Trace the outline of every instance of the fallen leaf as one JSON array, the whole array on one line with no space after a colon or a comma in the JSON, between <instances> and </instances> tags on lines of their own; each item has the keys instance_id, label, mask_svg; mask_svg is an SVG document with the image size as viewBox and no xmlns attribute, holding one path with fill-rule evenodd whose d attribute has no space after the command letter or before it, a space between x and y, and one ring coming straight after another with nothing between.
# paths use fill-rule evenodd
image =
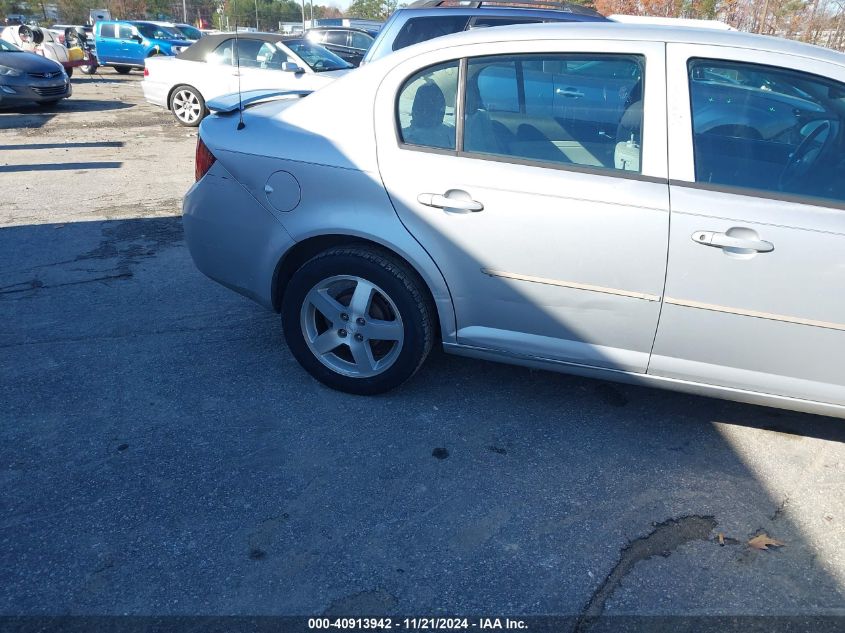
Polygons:
<instances>
[{"instance_id":1,"label":"fallen leaf","mask_svg":"<svg viewBox=\"0 0 845 633\"><path fill-rule=\"evenodd\" d=\"M724 546L725 544L725 539L724 534L720 532L719 534L718 532L718 542L720 546Z\"/></svg>"},{"instance_id":2,"label":"fallen leaf","mask_svg":"<svg viewBox=\"0 0 845 633\"><path fill-rule=\"evenodd\" d=\"M778 547L784 546L785 543L771 537L764 532L748 540L748 545L754 549L763 550L767 550L769 546Z\"/></svg>"}]
</instances>

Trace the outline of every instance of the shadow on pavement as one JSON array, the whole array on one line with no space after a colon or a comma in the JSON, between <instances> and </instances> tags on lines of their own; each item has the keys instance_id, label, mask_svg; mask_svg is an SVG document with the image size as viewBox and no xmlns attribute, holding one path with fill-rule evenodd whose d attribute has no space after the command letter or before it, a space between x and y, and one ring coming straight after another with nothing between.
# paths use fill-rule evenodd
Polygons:
<instances>
[{"instance_id":1,"label":"shadow on pavement","mask_svg":"<svg viewBox=\"0 0 845 633\"><path fill-rule=\"evenodd\" d=\"M816 493L841 508L842 464L843 421L434 354L419 374L400 390L376 398L355 397L327 390L302 371L284 346L277 317L209 281L196 271L184 245L179 218L15 227L0 230L0 379L2 470L1 563L8 581L0 589L0 614L437 614L554 614L571 616L573 631L600 629L606 615L843 615L841 538L817 539ZM762 531L788 544L774 551L753 551L746 541ZM770 464L793 477L785 497L763 476ZM732 630L700 621L694 630ZM832 510L831 534L843 519Z\"/></svg>"},{"instance_id":2,"label":"shadow on pavement","mask_svg":"<svg viewBox=\"0 0 845 633\"><path fill-rule=\"evenodd\" d=\"M17 107L13 109L0 109L0 129L37 128L41 127L47 123L54 117L62 113L81 112L96 112L127 109L132 108L135 104L121 102L110 100L77 99L70 97L55 104L42 106L36 105Z\"/></svg>"}]
</instances>

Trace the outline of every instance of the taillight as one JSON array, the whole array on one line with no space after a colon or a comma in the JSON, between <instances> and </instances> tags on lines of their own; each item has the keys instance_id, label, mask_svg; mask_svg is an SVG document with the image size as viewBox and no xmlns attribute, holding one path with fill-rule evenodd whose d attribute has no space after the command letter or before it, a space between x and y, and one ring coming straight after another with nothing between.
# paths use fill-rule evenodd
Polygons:
<instances>
[{"instance_id":1,"label":"taillight","mask_svg":"<svg viewBox=\"0 0 845 633\"><path fill-rule=\"evenodd\" d=\"M143 72L143 76L146 77L148 77L150 73L149 74L149 69L146 67L145 67Z\"/></svg>"},{"instance_id":2,"label":"taillight","mask_svg":"<svg viewBox=\"0 0 845 633\"><path fill-rule=\"evenodd\" d=\"M195 157L195 178L197 182L205 175L212 166L216 160L215 156L210 151L204 143L199 135L198 136Z\"/></svg>"}]
</instances>

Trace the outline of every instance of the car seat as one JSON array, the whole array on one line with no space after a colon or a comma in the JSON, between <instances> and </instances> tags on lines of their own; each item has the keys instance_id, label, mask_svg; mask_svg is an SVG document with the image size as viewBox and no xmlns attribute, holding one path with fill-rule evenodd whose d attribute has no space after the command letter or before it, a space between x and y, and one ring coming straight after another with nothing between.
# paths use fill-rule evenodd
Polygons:
<instances>
[{"instance_id":1,"label":"car seat","mask_svg":"<svg viewBox=\"0 0 845 633\"><path fill-rule=\"evenodd\" d=\"M445 98L442 91L436 83L429 81L420 86L416 92L411 110L411 121L408 128L403 129L403 140L407 143L426 146L454 149L455 145L455 131L453 127L446 126L443 122L445 114Z\"/></svg>"},{"instance_id":2,"label":"car seat","mask_svg":"<svg viewBox=\"0 0 845 633\"><path fill-rule=\"evenodd\" d=\"M500 144L489 113L485 107L481 97L476 75L473 79L467 82L465 105L466 117L465 122L464 151L503 154L505 149Z\"/></svg>"}]
</instances>

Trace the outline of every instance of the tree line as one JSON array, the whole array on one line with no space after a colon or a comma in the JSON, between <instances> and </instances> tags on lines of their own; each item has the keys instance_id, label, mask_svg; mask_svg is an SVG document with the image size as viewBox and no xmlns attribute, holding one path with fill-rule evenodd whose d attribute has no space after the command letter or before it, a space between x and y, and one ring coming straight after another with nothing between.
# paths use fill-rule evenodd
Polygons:
<instances>
[{"instance_id":1,"label":"tree line","mask_svg":"<svg viewBox=\"0 0 845 633\"><path fill-rule=\"evenodd\" d=\"M595 8L605 15L620 14L719 20L739 30L783 37L834 48L838 50L845 50L845 0L595 0Z\"/></svg>"},{"instance_id":2,"label":"tree line","mask_svg":"<svg viewBox=\"0 0 845 633\"><path fill-rule=\"evenodd\" d=\"M579 0L583 4L593 6L604 15L621 14L720 20L739 30L781 36L845 51L845 0ZM280 22L297 22L311 18L311 5L307 2L304 17L302 4L295 0L185 0L184 6L187 11L187 22L195 24L200 17L216 28L234 28L235 24L267 30L276 30ZM182 0L53 0L58 9L60 22L81 23L87 20L89 9L108 8L115 17L126 19L172 19L180 21L184 18ZM384 20L399 6L398 0L354 0L344 16ZM0 0L0 10L4 15L17 14L39 16L45 12L45 0ZM338 8L314 3L314 19L342 17Z\"/></svg>"}]
</instances>

